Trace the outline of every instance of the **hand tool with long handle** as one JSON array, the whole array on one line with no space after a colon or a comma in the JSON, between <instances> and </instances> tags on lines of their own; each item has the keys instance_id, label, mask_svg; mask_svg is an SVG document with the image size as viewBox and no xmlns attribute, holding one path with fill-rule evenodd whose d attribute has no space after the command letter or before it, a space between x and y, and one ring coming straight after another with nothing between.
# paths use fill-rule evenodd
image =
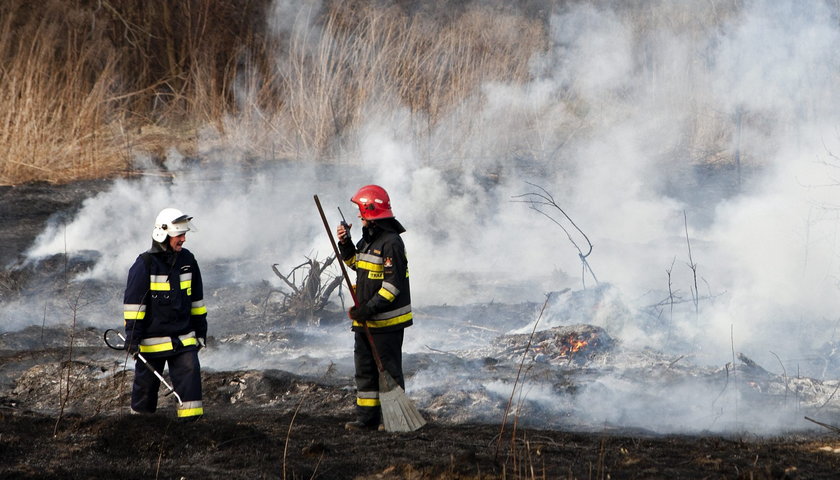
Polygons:
<instances>
[{"instance_id":1,"label":"hand tool with long handle","mask_svg":"<svg viewBox=\"0 0 840 480\"><path fill-rule=\"evenodd\" d=\"M136 352L135 356L144 363L144 364L160 381L168 390L168 391L165 395L173 394L180 405L184 405L179 395L174 389L164 378L145 358L142 354ZM125 344L121 347L115 346L110 343L108 339L109 332L113 332L117 334L121 340L125 343L126 339L121 333L113 329L107 329L104 335L105 343L111 348L117 350L126 350L128 346Z\"/></svg>"},{"instance_id":2,"label":"hand tool with long handle","mask_svg":"<svg viewBox=\"0 0 840 480\"><path fill-rule=\"evenodd\" d=\"M414 431L422 427L426 422L404 391L390 374L385 370L375 345L374 339L367 324L363 320L362 324L379 372L379 397L381 408L383 424L386 431L393 432L405 432ZM343 261L320 202L318 196L314 194L314 200L328 235L338 263L341 269L355 306L360 307L353 285Z\"/></svg>"}]
</instances>

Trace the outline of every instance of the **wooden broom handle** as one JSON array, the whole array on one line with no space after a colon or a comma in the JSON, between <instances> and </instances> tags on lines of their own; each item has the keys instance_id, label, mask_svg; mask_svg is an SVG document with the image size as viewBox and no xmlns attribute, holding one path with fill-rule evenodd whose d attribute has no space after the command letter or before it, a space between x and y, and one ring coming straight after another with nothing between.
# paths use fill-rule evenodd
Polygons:
<instances>
[{"instance_id":1,"label":"wooden broom handle","mask_svg":"<svg viewBox=\"0 0 840 480\"><path fill-rule=\"evenodd\" d=\"M343 276L346 282L355 306L358 308L359 304L353 285L336 243L317 194L315 194L314 200L328 235L338 263L342 271ZM378 369L381 373L385 371L379 355L375 345L374 340L366 321L361 321L363 327L369 342L372 353Z\"/></svg>"}]
</instances>

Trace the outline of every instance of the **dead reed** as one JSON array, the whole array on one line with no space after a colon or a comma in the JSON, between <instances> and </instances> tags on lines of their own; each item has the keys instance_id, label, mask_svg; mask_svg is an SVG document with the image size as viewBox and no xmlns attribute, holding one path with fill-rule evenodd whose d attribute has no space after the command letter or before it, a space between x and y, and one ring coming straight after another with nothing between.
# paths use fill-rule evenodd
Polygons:
<instances>
[{"instance_id":1,"label":"dead reed","mask_svg":"<svg viewBox=\"0 0 840 480\"><path fill-rule=\"evenodd\" d=\"M143 152L159 157L175 146L186 155L196 155L195 130L211 129L222 144L238 143L258 154L280 158L321 159L338 153L371 111L397 104L423 119L418 125L420 135L465 101L479 99L478 88L487 81L517 82L527 79L529 58L546 45L543 23L514 11L479 7L452 11L442 18L438 12L410 11L396 5L384 7L361 1L327 2L316 12L303 0L293 19L282 18L290 28L276 28L277 14L269 1L219 0L185 0L181 2L145 2L141 0L50 0L39 5L23 0L7 0L0 5L0 167L0 185L38 180L60 182L117 175L129 169L134 155Z\"/></svg>"}]
</instances>

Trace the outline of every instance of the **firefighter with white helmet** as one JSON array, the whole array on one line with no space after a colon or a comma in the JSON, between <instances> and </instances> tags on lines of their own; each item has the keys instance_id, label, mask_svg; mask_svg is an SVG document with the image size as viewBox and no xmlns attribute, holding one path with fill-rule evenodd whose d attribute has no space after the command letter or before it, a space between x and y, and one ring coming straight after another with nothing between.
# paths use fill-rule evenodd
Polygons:
<instances>
[{"instance_id":1,"label":"firefighter with white helmet","mask_svg":"<svg viewBox=\"0 0 840 480\"><path fill-rule=\"evenodd\" d=\"M357 420L348 423L344 426L349 430L362 430L379 428L381 421L381 405L379 399L379 374L364 327L365 322L372 335L375 346L385 369L401 387L405 387L402 366L402 348L405 329L413 324L410 293L408 264L404 244L400 236L406 229L394 218L388 193L379 185L367 185L358 190L351 200L359 209L359 218L362 224L362 238L354 245L350 237L350 225L342 224L337 227L338 246L343 260L357 275L356 296L360 306L351 308L349 312L355 337L354 351L355 377L357 390L356 409Z\"/></svg>"},{"instance_id":2,"label":"firefighter with white helmet","mask_svg":"<svg viewBox=\"0 0 840 480\"><path fill-rule=\"evenodd\" d=\"M193 218L184 214L179 210L174 208L165 208L157 215L154 228L152 234L152 238L157 242L163 242L167 236L175 237L193 229L190 220Z\"/></svg>"},{"instance_id":3,"label":"firefighter with white helmet","mask_svg":"<svg viewBox=\"0 0 840 480\"><path fill-rule=\"evenodd\" d=\"M192 217L175 208L165 208L157 215L151 235L153 240L151 248L137 257L129 272L124 298L124 313L126 345L130 353L140 353L157 372L162 373L167 363L174 388L181 400L177 414L180 419L193 420L203 415L202 392L198 351L205 345L207 333L206 307L204 302L202 277L194 255L183 246L187 232L196 230L191 222ZM131 399L131 413L152 413L156 411L160 379L137 359Z\"/></svg>"}]
</instances>

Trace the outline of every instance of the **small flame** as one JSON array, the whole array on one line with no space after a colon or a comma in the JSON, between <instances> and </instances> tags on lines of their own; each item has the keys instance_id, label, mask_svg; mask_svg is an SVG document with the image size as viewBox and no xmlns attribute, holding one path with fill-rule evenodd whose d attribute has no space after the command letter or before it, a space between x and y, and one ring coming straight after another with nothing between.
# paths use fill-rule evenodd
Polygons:
<instances>
[{"instance_id":1,"label":"small flame","mask_svg":"<svg viewBox=\"0 0 840 480\"><path fill-rule=\"evenodd\" d=\"M570 339L571 351L573 353L577 352L583 348L588 344L588 342L580 340L574 339Z\"/></svg>"},{"instance_id":2,"label":"small flame","mask_svg":"<svg viewBox=\"0 0 840 480\"><path fill-rule=\"evenodd\" d=\"M576 334L572 334L564 339L560 347L560 355L563 356L571 355L578 352L587 346L589 342L579 339Z\"/></svg>"}]
</instances>

